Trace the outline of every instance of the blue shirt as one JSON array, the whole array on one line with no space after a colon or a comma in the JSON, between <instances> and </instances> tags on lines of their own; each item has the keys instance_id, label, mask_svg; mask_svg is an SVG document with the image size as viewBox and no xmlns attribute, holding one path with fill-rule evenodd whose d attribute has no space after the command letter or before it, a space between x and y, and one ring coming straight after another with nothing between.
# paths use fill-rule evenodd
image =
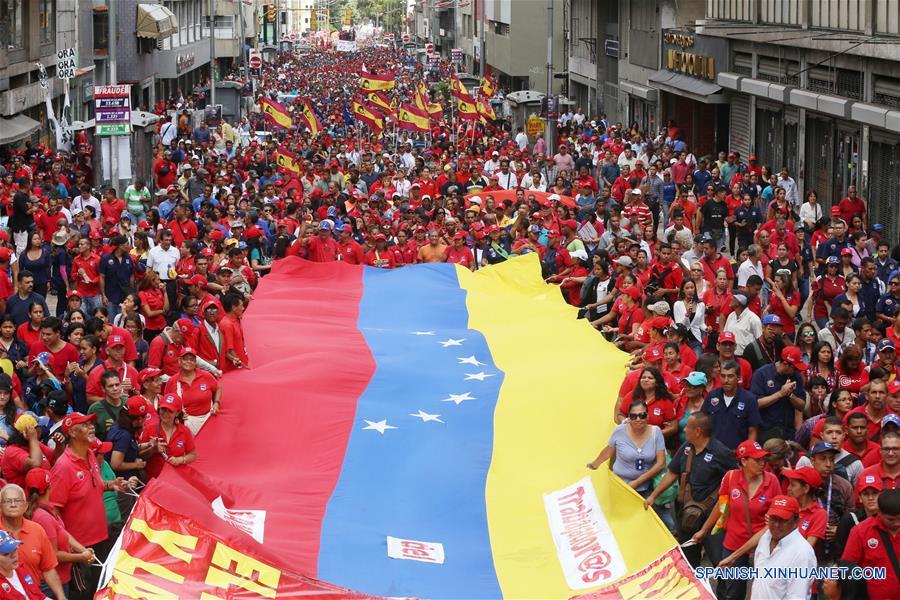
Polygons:
<instances>
[{"instance_id":1,"label":"blue shirt","mask_svg":"<svg viewBox=\"0 0 900 600\"><path fill-rule=\"evenodd\" d=\"M126 252L120 259L113 253L102 255L98 269L99 273L104 276L104 291L107 298L112 304L119 304L123 301L125 296L133 288L131 278L135 271L132 259Z\"/></svg>"},{"instance_id":2,"label":"blue shirt","mask_svg":"<svg viewBox=\"0 0 900 600\"><path fill-rule=\"evenodd\" d=\"M796 372L792 375L783 375L778 372L776 363L768 363L755 371L750 381L750 392L758 398L768 396L778 392L783 385L789 381L794 381L796 385L793 394L801 398L806 398L802 377ZM762 428L782 427L790 432L794 432L794 408L787 396L764 408L759 409L762 420Z\"/></svg>"},{"instance_id":3,"label":"blue shirt","mask_svg":"<svg viewBox=\"0 0 900 600\"><path fill-rule=\"evenodd\" d=\"M713 437L729 448L733 450L742 442L748 439L749 427L759 427L762 423L756 396L742 387L738 387L734 397L727 407L724 398L724 390L720 387L712 390L705 399L701 410L710 416L713 426Z\"/></svg>"},{"instance_id":4,"label":"blue shirt","mask_svg":"<svg viewBox=\"0 0 900 600\"><path fill-rule=\"evenodd\" d=\"M32 291L29 296L23 300L17 292L7 299L7 313L11 315L17 327L29 320L29 306L33 303L38 303L43 307L45 316L51 315L45 301L44 297Z\"/></svg>"}]
</instances>

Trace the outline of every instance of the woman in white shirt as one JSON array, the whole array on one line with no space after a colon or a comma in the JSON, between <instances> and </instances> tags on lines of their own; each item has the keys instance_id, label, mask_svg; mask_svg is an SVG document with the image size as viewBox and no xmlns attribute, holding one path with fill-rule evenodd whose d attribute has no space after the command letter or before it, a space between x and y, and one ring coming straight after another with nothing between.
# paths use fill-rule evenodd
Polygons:
<instances>
[{"instance_id":1,"label":"woman in white shirt","mask_svg":"<svg viewBox=\"0 0 900 600\"><path fill-rule=\"evenodd\" d=\"M681 283L678 299L673 305L673 314L675 323L685 325L691 334L687 340L689 345L699 355L702 351L702 346L706 329L705 316L705 305L697 295L696 285L690 278Z\"/></svg>"},{"instance_id":2,"label":"woman in white shirt","mask_svg":"<svg viewBox=\"0 0 900 600\"><path fill-rule=\"evenodd\" d=\"M806 195L806 200L801 206L799 210L799 218L806 229L810 232L815 230L816 224L823 216L823 211L821 206L817 200L817 195L815 191L809 191Z\"/></svg>"}]
</instances>

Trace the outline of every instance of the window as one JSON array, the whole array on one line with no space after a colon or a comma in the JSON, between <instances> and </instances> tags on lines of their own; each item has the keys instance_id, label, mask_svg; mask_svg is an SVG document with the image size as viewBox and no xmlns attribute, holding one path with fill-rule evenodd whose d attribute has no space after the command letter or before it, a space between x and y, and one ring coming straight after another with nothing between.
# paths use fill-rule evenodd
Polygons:
<instances>
[{"instance_id":1,"label":"window","mask_svg":"<svg viewBox=\"0 0 900 600\"><path fill-rule=\"evenodd\" d=\"M56 25L55 21L56 7L56 0L39 0L39 20L40 42L43 45L56 43Z\"/></svg>"},{"instance_id":2,"label":"window","mask_svg":"<svg viewBox=\"0 0 900 600\"><path fill-rule=\"evenodd\" d=\"M25 9L22 0L0 0L0 48L4 47L8 50L16 50L24 48L24 37L23 14Z\"/></svg>"}]
</instances>

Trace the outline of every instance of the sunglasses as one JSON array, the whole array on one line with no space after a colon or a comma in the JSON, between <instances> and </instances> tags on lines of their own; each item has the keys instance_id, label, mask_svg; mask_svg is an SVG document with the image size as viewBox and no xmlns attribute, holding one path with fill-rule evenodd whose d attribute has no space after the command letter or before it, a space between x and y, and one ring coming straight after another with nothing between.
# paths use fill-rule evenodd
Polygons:
<instances>
[{"instance_id":1,"label":"sunglasses","mask_svg":"<svg viewBox=\"0 0 900 600\"><path fill-rule=\"evenodd\" d=\"M816 334L815 332L807 331L802 333L803 336L815 336Z\"/></svg>"},{"instance_id":2,"label":"sunglasses","mask_svg":"<svg viewBox=\"0 0 900 600\"><path fill-rule=\"evenodd\" d=\"M629 418L632 420L646 420L648 416L648 412L644 412L640 413L633 413L629 414Z\"/></svg>"}]
</instances>

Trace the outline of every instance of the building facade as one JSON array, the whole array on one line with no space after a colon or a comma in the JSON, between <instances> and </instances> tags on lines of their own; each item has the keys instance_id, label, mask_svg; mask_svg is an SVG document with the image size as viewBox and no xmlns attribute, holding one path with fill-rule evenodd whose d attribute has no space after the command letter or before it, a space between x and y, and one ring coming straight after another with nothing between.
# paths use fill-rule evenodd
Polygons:
<instances>
[{"instance_id":1,"label":"building facade","mask_svg":"<svg viewBox=\"0 0 900 600\"><path fill-rule=\"evenodd\" d=\"M851 0L839 3L829 0L740 1L710 0L706 2L704 18L696 24L696 33L723 41L729 48L729 65L717 74L716 84L722 87L730 103L730 147L744 154L755 153L763 164L788 167L797 179L802 192L815 191L825 208L843 199L849 186L855 185L868 204L871 223L883 223L895 241L900 235L900 42L900 3L896 0ZM741 33L753 27L752 40Z\"/></svg>"},{"instance_id":2,"label":"building facade","mask_svg":"<svg viewBox=\"0 0 900 600\"><path fill-rule=\"evenodd\" d=\"M76 47L76 0L13 0L0 2L0 145L15 144L29 139L34 142L48 142L50 137L45 106L46 91L41 82L37 63L44 65L48 78L46 82L57 114L61 108L60 96L63 92L63 82L56 77L57 50Z\"/></svg>"}]
</instances>

